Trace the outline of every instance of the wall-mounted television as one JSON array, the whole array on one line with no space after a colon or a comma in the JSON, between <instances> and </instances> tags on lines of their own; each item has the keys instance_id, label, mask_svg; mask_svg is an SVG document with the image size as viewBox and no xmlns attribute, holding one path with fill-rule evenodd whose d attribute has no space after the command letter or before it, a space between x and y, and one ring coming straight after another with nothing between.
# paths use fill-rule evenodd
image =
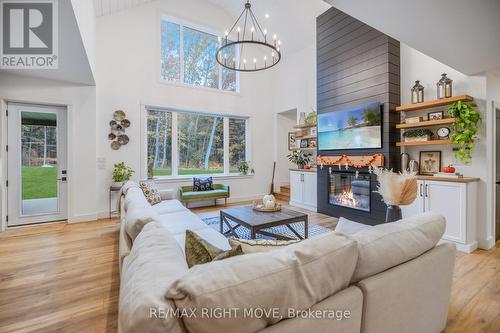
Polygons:
<instances>
[{"instance_id":1,"label":"wall-mounted television","mask_svg":"<svg viewBox=\"0 0 500 333\"><path fill-rule=\"evenodd\" d=\"M378 102L358 106L333 112L323 113L318 115L318 150L336 150L359 149L371 149L382 148L382 105Z\"/></svg>"}]
</instances>

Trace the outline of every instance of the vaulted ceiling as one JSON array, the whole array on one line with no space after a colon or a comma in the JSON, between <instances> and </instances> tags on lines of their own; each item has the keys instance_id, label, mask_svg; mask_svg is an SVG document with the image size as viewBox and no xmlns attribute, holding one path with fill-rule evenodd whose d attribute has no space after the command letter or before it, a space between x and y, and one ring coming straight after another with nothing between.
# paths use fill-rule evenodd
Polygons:
<instances>
[{"instance_id":1,"label":"vaulted ceiling","mask_svg":"<svg viewBox=\"0 0 500 333\"><path fill-rule=\"evenodd\" d=\"M479 1L461 0L426 0L412 1L390 0L324 0L333 6L365 23L398 40L466 74L470 75L488 71L500 70L500 0L483 0Z\"/></svg>"},{"instance_id":2,"label":"vaulted ceiling","mask_svg":"<svg viewBox=\"0 0 500 333\"><path fill-rule=\"evenodd\" d=\"M314 36L310 33L315 31L315 27L316 17L326 10L330 7L327 3L322 0L251 0L252 9L261 23L269 32L278 34L283 44L282 48L284 53L298 51L311 44L314 40ZM160 2L163 0L94 0L95 4L96 15L99 16L109 15L144 4L156 1ZM212 3L228 13L235 21L243 9L246 0L202 0ZM267 20L265 14L270 15ZM180 2L189 0L179 0L179 4Z\"/></svg>"}]
</instances>

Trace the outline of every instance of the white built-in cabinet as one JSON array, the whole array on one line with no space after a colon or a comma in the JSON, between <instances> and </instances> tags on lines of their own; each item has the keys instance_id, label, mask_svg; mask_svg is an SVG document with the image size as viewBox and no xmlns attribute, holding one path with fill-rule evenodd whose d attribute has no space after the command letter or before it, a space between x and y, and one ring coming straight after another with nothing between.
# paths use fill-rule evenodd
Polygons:
<instances>
[{"instance_id":1,"label":"white built-in cabinet","mask_svg":"<svg viewBox=\"0 0 500 333\"><path fill-rule=\"evenodd\" d=\"M299 171L291 170L290 173L290 205L307 209L314 211L318 210L317 209L317 176L316 172L308 171Z\"/></svg>"},{"instance_id":2,"label":"white built-in cabinet","mask_svg":"<svg viewBox=\"0 0 500 333\"><path fill-rule=\"evenodd\" d=\"M446 219L446 229L442 239L445 241L450 241L456 244L458 250L469 253L477 248L476 229L476 225L475 221L476 211L477 186L475 182L454 182L448 181L418 180L418 189L417 198L413 204L406 206L401 206L402 210L403 218L408 217L425 212L434 212L443 215Z\"/></svg>"}]
</instances>

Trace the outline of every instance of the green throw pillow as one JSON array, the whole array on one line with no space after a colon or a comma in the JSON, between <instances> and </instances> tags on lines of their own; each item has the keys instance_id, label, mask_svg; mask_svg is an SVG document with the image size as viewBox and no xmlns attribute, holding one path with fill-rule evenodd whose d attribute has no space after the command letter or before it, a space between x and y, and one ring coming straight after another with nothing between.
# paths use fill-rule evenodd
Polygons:
<instances>
[{"instance_id":1,"label":"green throw pillow","mask_svg":"<svg viewBox=\"0 0 500 333\"><path fill-rule=\"evenodd\" d=\"M239 255L242 255L243 253L241 246L239 245L227 251L222 250L214 246L206 241L191 230L186 230L185 245L185 251L186 259L187 263L190 268L196 265L207 263L216 260L220 260Z\"/></svg>"}]
</instances>

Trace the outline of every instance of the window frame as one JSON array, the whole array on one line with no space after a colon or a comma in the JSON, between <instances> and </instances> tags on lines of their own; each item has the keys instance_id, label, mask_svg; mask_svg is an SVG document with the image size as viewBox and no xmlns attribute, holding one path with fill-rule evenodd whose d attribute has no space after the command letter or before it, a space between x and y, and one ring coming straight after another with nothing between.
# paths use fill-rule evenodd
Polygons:
<instances>
[{"instance_id":1,"label":"window frame","mask_svg":"<svg viewBox=\"0 0 500 333\"><path fill-rule=\"evenodd\" d=\"M236 87L235 91L227 90L222 90L222 77L223 67L217 63L218 69L218 87L216 88L186 83L184 81L184 27L192 29L217 37L221 36L216 30L204 26L198 25L189 21L161 13L158 20L157 38L158 76L158 81L163 84L186 87L214 92L233 94L239 95L240 91L240 73L236 70ZM179 25L179 39L180 37L179 46L180 70L180 78L179 82L166 79L166 80L163 79L161 74L162 68L161 66L162 62L162 42L161 44L162 22L164 19L171 23ZM236 48L236 57L239 57L239 48Z\"/></svg>"},{"instance_id":2,"label":"window frame","mask_svg":"<svg viewBox=\"0 0 500 333\"><path fill-rule=\"evenodd\" d=\"M170 112L172 115L172 132L171 144L172 148L171 155L171 159L172 174L169 176L156 176L152 179L156 181L175 182L181 180L190 180L194 177L205 177L210 176L214 178L245 178L252 175L242 175L238 173L230 173L229 143L229 119L240 119L245 120L245 161L251 162L251 137L250 132L251 128L250 121L250 117L246 116L218 113L195 111L163 107L158 107L147 105L141 106L142 111L141 122L141 139L142 143L141 148L141 166L140 175L143 179L147 178L148 150L147 121L148 111ZM224 142L223 149L224 153L223 160L223 173L192 175L178 175L179 164L178 127L178 115L182 113L199 114L204 116L223 117L223 138Z\"/></svg>"}]
</instances>

